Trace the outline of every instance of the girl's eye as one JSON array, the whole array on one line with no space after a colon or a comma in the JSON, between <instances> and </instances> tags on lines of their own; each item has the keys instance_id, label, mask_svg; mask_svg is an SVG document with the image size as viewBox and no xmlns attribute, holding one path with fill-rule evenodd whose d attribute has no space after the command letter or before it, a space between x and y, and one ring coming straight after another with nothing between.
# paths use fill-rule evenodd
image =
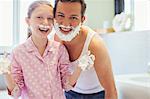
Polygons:
<instances>
[{"instance_id":1,"label":"girl's eye","mask_svg":"<svg viewBox=\"0 0 150 99\"><path fill-rule=\"evenodd\" d=\"M42 19L42 17L37 17L38 19Z\"/></svg>"}]
</instances>

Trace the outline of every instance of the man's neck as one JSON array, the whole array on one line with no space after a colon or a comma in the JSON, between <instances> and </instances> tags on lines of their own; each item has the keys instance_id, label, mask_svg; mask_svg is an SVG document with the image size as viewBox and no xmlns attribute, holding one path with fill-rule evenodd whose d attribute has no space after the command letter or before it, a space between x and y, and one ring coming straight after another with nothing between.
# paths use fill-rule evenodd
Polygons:
<instances>
[{"instance_id":1,"label":"man's neck","mask_svg":"<svg viewBox=\"0 0 150 99\"><path fill-rule=\"evenodd\" d=\"M83 36L87 34L85 32L87 31L83 28L82 28L79 34L74 38L70 41L63 41L63 45L64 44L67 46L72 46L80 44L79 43L79 42L83 42L81 41L83 40L85 36Z\"/></svg>"}]
</instances>

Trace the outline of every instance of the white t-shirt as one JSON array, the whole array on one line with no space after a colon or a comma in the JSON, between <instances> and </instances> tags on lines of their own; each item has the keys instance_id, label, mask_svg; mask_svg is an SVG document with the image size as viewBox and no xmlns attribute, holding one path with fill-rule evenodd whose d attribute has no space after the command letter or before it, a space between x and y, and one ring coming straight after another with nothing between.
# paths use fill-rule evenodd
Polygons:
<instances>
[{"instance_id":1,"label":"white t-shirt","mask_svg":"<svg viewBox=\"0 0 150 99\"><path fill-rule=\"evenodd\" d=\"M96 93L101 91L104 90L104 89L100 83L95 70L93 66L92 68L91 68L88 70L82 71L75 86L72 90L79 93L87 94ZM91 29L87 27L86 27L88 30L88 34L86 40L84 44L84 46L81 53L80 57L85 54L88 50L89 45L94 35L95 36L100 36L95 34L98 34ZM73 67L72 68L73 71L74 67L78 65L78 61L77 60L79 59L75 60L76 61L72 62Z\"/></svg>"}]
</instances>

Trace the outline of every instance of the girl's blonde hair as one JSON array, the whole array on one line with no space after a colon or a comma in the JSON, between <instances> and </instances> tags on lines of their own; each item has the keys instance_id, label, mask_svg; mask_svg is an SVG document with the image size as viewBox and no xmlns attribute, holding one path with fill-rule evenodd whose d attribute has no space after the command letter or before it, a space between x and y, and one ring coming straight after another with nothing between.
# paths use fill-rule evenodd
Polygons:
<instances>
[{"instance_id":1,"label":"girl's blonde hair","mask_svg":"<svg viewBox=\"0 0 150 99\"><path fill-rule=\"evenodd\" d=\"M30 18L32 14L32 13L35 9L41 5L47 5L53 8L53 5L52 7L51 2L44 0L38 0L36 1L35 1L28 7L27 18ZM29 27L28 26L28 31L27 38L29 38L32 34L32 33Z\"/></svg>"}]
</instances>

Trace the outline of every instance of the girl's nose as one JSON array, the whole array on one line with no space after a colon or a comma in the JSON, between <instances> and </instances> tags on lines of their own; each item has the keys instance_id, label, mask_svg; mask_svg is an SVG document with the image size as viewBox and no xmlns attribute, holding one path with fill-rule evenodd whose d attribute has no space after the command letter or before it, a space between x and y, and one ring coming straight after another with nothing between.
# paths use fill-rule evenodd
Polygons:
<instances>
[{"instance_id":1,"label":"girl's nose","mask_svg":"<svg viewBox=\"0 0 150 99\"><path fill-rule=\"evenodd\" d=\"M44 19L43 22L43 24L47 25L48 23L48 19Z\"/></svg>"}]
</instances>

